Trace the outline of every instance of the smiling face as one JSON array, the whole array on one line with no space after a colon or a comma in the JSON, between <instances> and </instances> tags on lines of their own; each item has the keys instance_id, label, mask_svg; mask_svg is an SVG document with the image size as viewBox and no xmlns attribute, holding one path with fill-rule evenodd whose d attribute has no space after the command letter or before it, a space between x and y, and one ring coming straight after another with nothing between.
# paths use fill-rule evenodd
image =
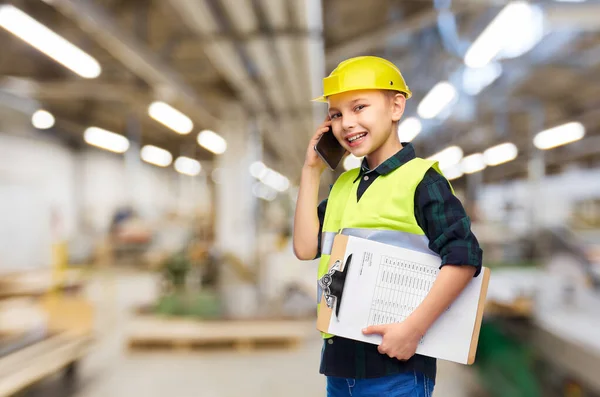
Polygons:
<instances>
[{"instance_id":1,"label":"smiling face","mask_svg":"<svg viewBox=\"0 0 600 397\"><path fill-rule=\"evenodd\" d=\"M367 156L370 168L375 167L402 148L397 136L395 128L403 113L406 98L401 94L392 91L372 90L357 90L334 95L328 98L329 104L329 113L332 123L332 130L335 136L345 149L357 157Z\"/></svg>"}]
</instances>

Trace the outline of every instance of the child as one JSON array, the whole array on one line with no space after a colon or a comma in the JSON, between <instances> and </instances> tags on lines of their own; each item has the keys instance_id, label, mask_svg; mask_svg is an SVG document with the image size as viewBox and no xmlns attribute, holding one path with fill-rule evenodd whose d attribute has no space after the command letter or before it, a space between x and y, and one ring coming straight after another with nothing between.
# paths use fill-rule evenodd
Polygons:
<instances>
[{"instance_id":1,"label":"child","mask_svg":"<svg viewBox=\"0 0 600 397\"><path fill-rule=\"evenodd\" d=\"M325 334L320 370L327 378L327 393L328 397L349 396L431 396L435 382L436 359L415 354L418 343L427 330L481 269L482 253L477 240L470 230L470 221L447 180L442 176L436 162L417 158L411 143L401 143L397 133L397 127L411 94L399 70L389 61L376 57L357 57L342 62L324 81L324 96L315 100L329 104L328 116L310 140L302 172L294 224L294 252L300 260L309 260L320 257L318 278L327 272L329 255L334 235L339 232L372 239L406 248L440 255L443 265L430 292L413 313L400 323L367 327L363 332L367 334L382 334L382 342L379 346ZM332 187L328 199L318 204L319 177L326 167L313 149L319 138L330 128L344 148L357 157L364 157L361 167L342 174Z\"/></svg>"}]
</instances>

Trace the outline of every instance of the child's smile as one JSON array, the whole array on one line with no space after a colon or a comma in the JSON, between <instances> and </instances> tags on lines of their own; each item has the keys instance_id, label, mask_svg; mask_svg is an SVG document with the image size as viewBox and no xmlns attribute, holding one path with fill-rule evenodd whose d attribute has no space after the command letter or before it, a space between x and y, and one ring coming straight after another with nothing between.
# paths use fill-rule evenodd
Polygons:
<instances>
[{"instance_id":1,"label":"child's smile","mask_svg":"<svg viewBox=\"0 0 600 397\"><path fill-rule=\"evenodd\" d=\"M349 148L353 148L357 147L362 144L365 140L368 133L366 132L360 132L356 133L354 133L346 134L345 139L348 143Z\"/></svg>"}]
</instances>

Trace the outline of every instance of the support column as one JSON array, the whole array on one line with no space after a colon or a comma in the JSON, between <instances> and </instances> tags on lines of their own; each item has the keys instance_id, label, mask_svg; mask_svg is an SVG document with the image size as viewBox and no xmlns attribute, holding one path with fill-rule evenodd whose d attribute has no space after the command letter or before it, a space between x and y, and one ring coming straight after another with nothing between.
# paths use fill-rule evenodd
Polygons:
<instances>
[{"instance_id":1,"label":"support column","mask_svg":"<svg viewBox=\"0 0 600 397\"><path fill-rule=\"evenodd\" d=\"M307 58L309 70L311 98L315 98L321 95L323 88L322 81L326 74L325 56L323 32L323 21L321 0L306 0L306 18L305 27L313 33L306 43ZM313 130L323 122L327 108L323 104L313 103L313 121L312 119ZM310 133L312 137L312 131Z\"/></svg>"},{"instance_id":2,"label":"support column","mask_svg":"<svg viewBox=\"0 0 600 397\"><path fill-rule=\"evenodd\" d=\"M256 258L257 248L257 198L251 193L254 180L249 171L250 165L261 158L261 143L256 124L238 112L238 117L232 117L230 113L221 130L215 131L227 140L227 151L215 157L215 168L219 169L220 182L215 184L215 211L216 247L224 260L220 274L222 302L227 315L236 318L257 316L259 308L259 290L256 283L259 278ZM236 260L254 275L254 279L249 279L246 273L235 264Z\"/></svg>"},{"instance_id":3,"label":"support column","mask_svg":"<svg viewBox=\"0 0 600 397\"><path fill-rule=\"evenodd\" d=\"M530 152L528 163L529 203L530 230L534 236L534 256L538 257L546 252L545 247L546 242L542 240L539 232L543 225L543 213L545 206L544 195L542 191L542 184L544 180L546 164L545 160L544 151L534 147L533 140L536 134L543 130L545 121L545 111L541 104L536 102L532 105L530 113L530 134L529 138Z\"/></svg>"},{"instance_id":4,"label":"support column","mask_svg":"<svg viewBox=\"0 0 600 397\"><path fill-rule=\"evenodd\" d=\"M310 88L310 98L316 98L323 94L323 78L329 73L326 69L326 63L322 7L322 0L305 0L305 19L302 25L313 34L306 40L305 49L309 72ZM321 103L312 103L312 128L307 131L307 136L306 143L311 138L316 128L322 123L327 113L327 106ZM331 184L335 182L335 174L326 171L321 178L319 199L325 197Z\"/></svg>"},{"instance_id":5,"label":"support column","mask_svg":"<svg viewBox=\"0 0 600 397\"><path fill-rule=\"evenodd\" d=\"M176 173L174 177L174 181L178 191L176 207L179 214L187 214L191 215L208 214L210 210L212 198L208 186L209 170L206 169L207 163L201 164L202 169L200 174L196 176L192 176ZM184 156L194 159L200 150L204 150L194 142L180 145L179 154L173 157L174 163L179 155Z\"/></svg>"},{"instance_id":6,"label":"support column","mask_svg":"<svg viewBox=\"0 0 600 397\"><path fill-rule=\"evenodd\" d=\"M530 138L529 136L530 154L528 164L528 175L530 195L530 205L529 210L531 230L535 233L542 225L542 220L544 208L544 196L541 191L543 181L545 177L545 160L544 151L534 147L533 140L536 134L544 129L545 112L541 105L537 103L532 106L530 113Z\"/></svg>"},{"instance_id":7,"label":"support column","mask_svg":"<svg viewBox=\"0 0 600 397\"><path fill-rule=\"evenodd\" d=\"M127 195L129 204L133 207L133 209L143 215L145 214L144 201L144 197L141 197L142 178L141 173L142 161L140 156L141 144L141 134L142 134L140 122L136 115L130 114L127 120L127 137L130 142L130 149L124 154L124 158L128 190Z\"/></svg>"},{"instance_id":8,"label":"support column","mask_svg":"<svg viewBox=\"0 0 600 397\"><path fill-rule=\"evenodd\" d=\"M481 189L483 185L483 171L482 171L466 175L466 190L465 195L467 211L469 216L477 222L477 212L478 196Z\"/></svg>"}]
</instances>

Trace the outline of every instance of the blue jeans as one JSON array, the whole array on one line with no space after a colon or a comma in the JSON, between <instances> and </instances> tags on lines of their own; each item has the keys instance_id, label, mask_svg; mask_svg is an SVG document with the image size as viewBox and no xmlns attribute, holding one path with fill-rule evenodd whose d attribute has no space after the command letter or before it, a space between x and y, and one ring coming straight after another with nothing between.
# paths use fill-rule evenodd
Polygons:
<instances>
[{"instance_id":1,"label":"blue jeans","mask_svg":"<svg viewBox=\"0 0 600 397\"><path fill-rule=\"evenodd\" d=\"M327 397L389 397L431 397L434 389L434 382L420 373L414 372L408 372L379 378L367 379L352 379L333 377L327 377Z\"/></svg>"}]
</instances>

